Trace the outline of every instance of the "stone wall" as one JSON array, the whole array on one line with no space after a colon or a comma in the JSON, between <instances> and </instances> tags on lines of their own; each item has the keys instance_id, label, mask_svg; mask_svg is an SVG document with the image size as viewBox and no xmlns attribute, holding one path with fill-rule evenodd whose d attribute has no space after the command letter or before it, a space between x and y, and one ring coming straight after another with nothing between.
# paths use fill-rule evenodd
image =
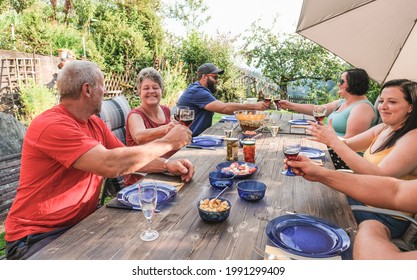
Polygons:
<instances>
[{"instance_id":1,"label":"stone wall","mask_svg":"<svg viewBox=\"0 0 417 280\"><path fill-rule=\"evenodd\" d=\"M15 118L11 115L0 112L0 157L21 152L23 141L27 128Z\"/></svg>"}]
</instances>

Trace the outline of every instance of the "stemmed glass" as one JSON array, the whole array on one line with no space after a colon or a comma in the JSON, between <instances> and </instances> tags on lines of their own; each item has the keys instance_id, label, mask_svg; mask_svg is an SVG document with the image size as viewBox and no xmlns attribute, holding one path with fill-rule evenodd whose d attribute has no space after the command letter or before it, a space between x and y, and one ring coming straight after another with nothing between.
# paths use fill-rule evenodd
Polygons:
<instances>
[{"instance_id":1,"label":"stemmed glass","mask_svg":"<svg viewBox=\"0 0 417 280\"><path fill-rule=\"evenodd\" d=\"M177 106L176 109L174 116L174 118L176 121L180 121L180 112L182 109L189 110L189 107L187 106Z\"/></svg>"},{"instance_id":2,"label":"stemmed glass","mask_svg":"<svg viewBox=\"0 0 417 280\"><path fill-rule=\"evenodd\" d=\"M194 120L194 110L185 109L181 109L180 112L180 123L188 127L190 127Z\"/></svg>"},{"instance_id":3,"label":"stemmed glass","mask_svg":"<svg viewBox=\"0 0 417 280\"><path fill-rule=\"evenodd\" d=\"M156 208L157 202L157 185L155 181L149 183L143 184L139 184L139 199L141 210L143 214L147 220L147 230L141 233L140 238L145 241L152 241L159 237L159 233L155 230L151 230L151 219Z\"/></svg>"},{"instance_id":4,"label":"stemmed glass","mask_svg":"<svg viewBox=\"0 0 417 280\"><path fill-rule=\"evenodd\" d=\"M230 138L232 137L234 124L233 122L224 122L224 128L223 126L224 130L225 138Z\"/></svg>"},{"instance_id":5,"label":"stemmed glass","mask_svg":"<svg viewBox=\"0 0 417 280\"><path fill-rule=\"evenodd\" d=\"M277 133L278 135L279 129L280 128L279 121L277 119L273 118L271 118L270 121L270 130L273 137L275 140Z\"/></svg>"},{"instance_id":6,"label":"stemmed glass","mask_svg":"<svg viewBox=\"0 0 417 280\"><path fill-rule=\"evenodd\" d=\"M316 120L318 124L323 125L323 121L326 115L326 107L323 105L314 105L313 110L313 115Z\"/></svg>"},{"instance_id":7,"label":"stemmed glass","mask_svg":"<svg viewBox=\"0 0 417 280\"><path fill-rule=\"evenodd\" d=\"M283 152L285 156L288 160L297 160L298 155L301 150L301 144L299 140L295 139L292 139L288 140L284 140L283 147ZM290 166L288 166L287 170L281 173L287 176L296 176L296 174L292 172L292 170Z\"/></svg>"},{"instance_id":8,"label":"stemmed glass","mask_svg":"<svg viewBox=\"0 0 417 280\"><path fill-rule=\"evenodd\" d=\"M278 111L282 110L281 109L279 105L279 102L281 98L281 95L277 93L277 95L276 93L273 97L273 101L276 107L276 110Z\"/></svg>"},{"instance_id":9,"label":"stemmed glass","mask_svg":"<svg viewBox=\"0 0 417 280\"><path fill-rule=\"evenodd\" d=\"M271 103L272 97L272 95L267 94L266 96L265 94L264 100L267 105L267 108L269 108Z\"/></svg>"}]
</instances>

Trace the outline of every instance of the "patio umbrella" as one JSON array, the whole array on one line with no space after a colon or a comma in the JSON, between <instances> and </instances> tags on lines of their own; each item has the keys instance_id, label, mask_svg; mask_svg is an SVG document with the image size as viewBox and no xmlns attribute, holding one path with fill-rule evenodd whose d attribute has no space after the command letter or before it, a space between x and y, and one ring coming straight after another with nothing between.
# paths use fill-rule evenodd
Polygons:
<instances>
[{"instance_id":1,"label":"patio umbrella","mask_svg":"<svg viewBox=\"0 0 417 280\"><path fill-rule=\"evenodd\" d=\"M344 60L356 67L365 69L373 80L379 83L383 83L388 80L399 78L407 78L417 81L417 30L416 26L417 12L417 0L304 0L299 19L296 32L327 49Z\"/></svg>"}]
</instances>

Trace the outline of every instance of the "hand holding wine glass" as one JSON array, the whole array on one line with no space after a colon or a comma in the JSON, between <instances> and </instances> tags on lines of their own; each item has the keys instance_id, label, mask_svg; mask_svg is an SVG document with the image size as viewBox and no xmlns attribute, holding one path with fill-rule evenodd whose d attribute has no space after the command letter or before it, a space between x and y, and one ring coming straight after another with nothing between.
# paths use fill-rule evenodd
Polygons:
<instances>
[{"instance_id":1,"label":"hand holding wine glass","mask_svg":"<svg viewBox=\"0 0 417 280\"><path fill-rule=\"evenodd\" d=\"M301 144L299 139L287 139L289 140L284 140L283 147L283 152L285 156L288 160L297 160L299 152L301 151ZM296 176L296 174L292 172L291 168L292 167L288 166L287 170L282 173L283 174L287 176Z\"/></svg>"},{"instance_id":2,"label":"hand holding wine glass","mask_svg":"<svg viewBox=\"0 0 417 280\"><path fill-rule=\"evenodd\" d=\"M148 229L141 233L140 238L145 241L152 241L159 237L159 233L155 230L151 230L151 219L156 208L157 202L157 185L155 181L143 184L139 184L139 199L141 210L147 221Z\"/></svg>"},{"instance_id":3,"label":"hand holding wine glass","mask_svg":"<svg viewBox=\"0 0 417 280\"><path fill-rule=\"evenodd\" d=\"M194 110L186 109L181 109L180 112L180 120L179 120L181 124L185 126L190 127L194 120Z\"/></svg>"},{"instance_id":4,"label":"hand holding wine glass","mask_svg":"<svg viewBox=\"0 0 417 280\"><path fill-rule=\"evenodd\" d=\"M314 105L313 110L313 115L316 120L318 124L323 125L323 121L326 115L326 106L324 105Z\"/></svg>"}]
</instances>

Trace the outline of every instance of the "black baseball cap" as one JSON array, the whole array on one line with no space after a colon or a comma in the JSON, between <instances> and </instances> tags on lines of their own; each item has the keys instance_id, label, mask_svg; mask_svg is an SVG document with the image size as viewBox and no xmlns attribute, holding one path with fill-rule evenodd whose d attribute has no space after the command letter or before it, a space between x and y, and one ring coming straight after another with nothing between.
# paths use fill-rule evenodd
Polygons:
<instances>
[{"instance_id":1,"label":"black baseball cap","mask_svg":"<svg viewBox=\"0 0 417 280\"><path fill-rule=\"evenodd\" d=\"M197 75L200 76L204 74L223 74L224 72L224 70L221 70L217 68L214 64L210 63L206 63L202 65L197 69Z\"/></svg>"}]
</instances>

